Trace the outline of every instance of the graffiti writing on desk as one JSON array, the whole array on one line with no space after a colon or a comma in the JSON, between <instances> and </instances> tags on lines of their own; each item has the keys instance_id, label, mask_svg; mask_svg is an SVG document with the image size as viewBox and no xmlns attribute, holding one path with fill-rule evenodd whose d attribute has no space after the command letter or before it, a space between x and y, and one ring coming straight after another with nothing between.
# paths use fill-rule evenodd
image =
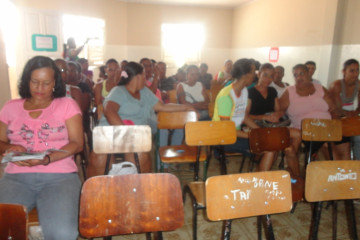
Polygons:
<instances>
[{"instance_id":1,"label":"graffiti writing on desk","mask_svg":"<svg viewBox=\"0 0 360 240\"><path fill-rule=\"evenodd\" d=\"M252 183L254 188L273 188L273 190L277 190L278 188L278 182L270 181L259 178L254 177L251 179L245 179L241 177L239 177L238 180L241 184L245 183L250 184Z\"/></svg>"},{"instance_id":2,"label":"graffiti writing on desk","mask_svg":"<svg viewBox=\"0 0 360 240\"><path fill-rule=\"evenodd\" d=\"M357 174L356 172L352 172L352 170L348 170L348 174L344 169L340 169L339 168L340 172L333 175L329 175L328 178L328 182L335 182L347 180L357 180Z\"/></svg>"},{"instance_id":3,"label":"graffiti writing on desk","mask_svg":"<svg viewBox=\"0 0 360 240\"><path fill-rule=\"evenodd\" d=\"M249 200L251 191L250 190L242 191L239 189L235 189L237 190L230 190L230 191L233 195L233 200L236 201L237 199L237 195L239 199L240 200Z\"/></svg>"},{"instance_id":4,"label":"graffiti writing on desk","mask_svg":"<svg viewBox=\"0 0 360 240\"><path fill-rule=\"evenodd\" d=\"M246 179L241 177L237 179L240 184L245 184L244 189L239 189L229 190L232 194L233 198L234 201L239 200L249 200L251 195L251 191L257 189L264 189L265 194L267 195L267 199L286 199L283 197L281 197L282 193L283 192L279 190L279 183L275 181L264 180L264 179L254 177L251 179ZM245 188L249 188L249 187L253 189L251 190L247 189Z\"/></svg>"},{"instance_id":5,"label":"graffiti writing on desk","mask_svg":"<svg viewBox=\"0 0 360 240\"><path fill-rule=\"evenodd\" d=\"M312 133L307 131L303 131L302 134L305 136L311 136L312 134Z\"/></svg>"},{"instance_id":6,"label":"graffiti writing on desk","mask_svg":"<svg viewBox=\"0 0 360 240\"><path fill-rule=\"evenodd\" d=\"M319 120L317 121L312 121L311 120L310 125L315 126L317 126L326 127L326 123Z\"/></svg>"}]
</instances>

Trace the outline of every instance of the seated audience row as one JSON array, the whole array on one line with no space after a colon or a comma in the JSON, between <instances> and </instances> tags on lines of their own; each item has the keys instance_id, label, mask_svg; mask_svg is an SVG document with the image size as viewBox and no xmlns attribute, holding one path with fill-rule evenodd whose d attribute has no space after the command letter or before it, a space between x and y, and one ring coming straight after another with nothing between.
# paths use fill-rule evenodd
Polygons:
<instances>
[{"instance_id":1,"label":"seated audience row","mask_svg":"<svg viewBox=\"0 0 360 240\"><path fill-rule=\"evenodd\" d=\"M129 62L121 73L121 78L118 86L114 87L104 101L104 114L101 118L99 124L101 126L114 125L148 125L152 114L160 111L186 111L195 110L191 107L186 105L172 104L163 104L146 85L146 72L141 64L134 62ZM88 171L88 177L104 174L106 159L106 155L102 154L96 154L92 152L89 160ZM141 171L144 172L151 172L151 161L147 152L139 155ZM134 162L133 155L131 154L126 154L125 157L126 161Z\"/></svg>"},{"instance_id":2,"label":"seated audience row","mask_svg":"<svg viewBox=\"0 0 360 240\"><path fill-rule=\"evenodd\" d=\"M77 239L77 225L78 203L81 184L78 177L73 155L83 150L84 145L83 126L86 132L91 132L89 121L89 111L92 95L94 96L94 105L99 109L103 108L103 114L99 118L99 125L150 125L156 133L156 112L165 111L198 111L199 120L209 120L208 112L209 96L206 90L211 87L211 77L207 72L207 65L202 64L200 68L191 64L185 69L180 69L175 77L166 78L166 64L145 58L141 59L140 63L123 61L120 66L115 59L110 59L106 62L104 79L100 80L92 89L87 61L81 60L83 68L76 62L66 62L60 58L54 61L46 57L38 56L29 60L24 69L19 86L20 99L12 100L6 103L0 113L0 152L5 153L18 151L23 152L37 152L55 149L62 151L49 151L43 158L8 163L4 176L0 181L0 202L24 204L28 209L37 208L45 239ZM288 86L282 81L284 70L281 66L274 67L268 63L262 64L256 74L257 64L253 59L239 59L233 65L231 60L226 60L224 68L215 78L217 83L224 86L217 95L214 108L213 121L234 121L237 131L237 140L235 144L224 146L227 152L240 152L249 156L248 129L257 128L265 121L274 123L279 122L282 115L287 115L291 121L290 130L291 146L285 150L286 162L292 177L301 178L298 157L301 141L301 121L305 118L315 118L326 119L356 116L360 113L359 103L359 62L351 58L344 63L343 78L332 83L329 91L316 82L312 77L316 67L315 63L297 64L292 70L296 85ZM87 172L89 177L104 174L106 155L96 154L92 152L88 163ZM333 146L335 159L350 159L349 151L350 147L349 139L345 138ZM277 154L273 152L264 152L260 157L259 171L270 170ZM151 157L147 154L140 154L140 165L143 172L151 172ZM178 104L163 104L168 90L176 90ZM172 135L176 143L183 141L183 131ZM355 138L355 154L359 159L359 138ZM160 132L161 144L166 144L168 135ZM125 159L134 163L133 154L125 154ZM317 151L324 143L318 143L312 151Z\"/></svg>"}]
</instances>

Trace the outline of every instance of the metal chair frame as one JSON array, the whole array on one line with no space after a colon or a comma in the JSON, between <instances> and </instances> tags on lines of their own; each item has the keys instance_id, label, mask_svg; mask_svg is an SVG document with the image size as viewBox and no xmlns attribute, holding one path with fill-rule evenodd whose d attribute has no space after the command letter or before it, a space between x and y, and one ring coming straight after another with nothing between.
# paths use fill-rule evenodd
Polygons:
<instances>
[{"instance_id":1,"label":"metal chair frame","mask_svg":"<svg viewBox=\"0 0 360 240\"><path fill-rule=\"evenodd\" d=\"M206 201L207 207L206 209L209 220L216 221L225 220L225 227L223 239L230 240L231 228L232 219L247 217L266 215L266 230L267 239L275 239L271 222L270 214L287 212L291 210L292 206L292 201L290 175L287 171L282 170L280 171L272 171L248 173L235 174L216 176L208 178L206 182ZM261 239L261 219L258 218L257 225L260 230L258 233L258 238ZM276 183L276 188L271 188L271 183ZM266 184L259 186L261 181ZM275 190L278 195L273 196Z\"/></svg>"},{"instance_id":2,"label":"metal chair frame","mask_svg":"<svg viewBox=\"0 0 360 240\"><path fill-rule=\"evenodd\" d=\"M360 172L360 162L349 160L342 160L338 161L314 161L309 163L307 167L307 173L305 190L305 197L308 202L313 202L314 204L312 216L312 223L310 229L309 239L318 239L318 230L320 222L322 206L323 201L333 201L333 209L332 224L333 222L332 235L334 240L336 239L337 231L337 200L344 200L348 211L349 229L351 239L358 239L357 233L355 213L352 199L360 198L360 191L358 191L358 187L360 184L360 180L356 177ZM347 176L349 177L340 179L339 176Z\"/></svg>"},{"instance_id":3,"label":"metal chair frame","mask_svg":"<svg viewBox=\"0 0 360 240\"><path fill-rule=\"evenodd\" d=\"M197 158L195 166L195 169L197 169L199 165L199 161L201 146L206 146L207 148L213 146L219 146L220 160L222 165L226 163L225 154L224 150L223 145L235 143L236 139L236 130L234 122L230 121L222 121L218 122L208 121L202 121L200 122L190 122L186 124L185 129L185 140L187 145L193 146L197 146ZM186 185L183 190L183 200L185 203L186 195L188 192L192 201L193 211L193 239L196 240L197 238L197 211L206 208L205 200L205 182L201 181L195 181L197 182L192 182ZM212 149L207 153L207 160L208 162L211 156L210 152ZM204 175L205 179L208 176Z\"/></svg>"}]
</instances>

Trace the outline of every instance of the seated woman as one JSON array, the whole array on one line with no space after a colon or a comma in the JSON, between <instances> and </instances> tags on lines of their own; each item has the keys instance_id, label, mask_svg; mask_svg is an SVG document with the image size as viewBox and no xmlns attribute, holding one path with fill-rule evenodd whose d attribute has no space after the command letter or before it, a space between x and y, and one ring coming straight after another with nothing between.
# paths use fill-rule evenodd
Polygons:
<instances>
[{"instance_id":1,"label":"seated woman","mask_svg":"<svg viewBox=\"0 0 360 240\"><path fill-rule=\"evenodd\" d=\"M116 74L118 70L119 69L120 69L118 62L114 59L109 59L106 63L105 71L107 76L107 79L103 79L97 83L94 87L94 103L97 109L97 115L98 119L100 119L103 113L103 104L104 98L108 95L110 91L113 87L117 86L119 80Z\"/></svg>"},{"instance_id":2,"label":"seated woman","mask_svg":"<svg viewBox=\"0 0 360 240\"><path fill-rule=\"evenodd\" d=\"M277 92L274 88L269 86L274 78L274 67L269 63L261 65L258 75L259 79L257 84L253 88L249 89L249 96L248 109L250 116L255 122L259 121L260 122L264 120L271 122L278 122L280 117L284 114L280 110L279 101L277 96Z\"/></svg>"},{"instance_id":3,"label":"seated woman","mask_svg":"<svg viewBox=\"0 0 360 240\"><path fill-rule=\"evenodd\" d=\"M82 74L86 77L88 81L91 85L92 86L94 85L93 78L93 71L89 70L89 63L87 59L83 58L79 58L77 61L81 66L82 70Z\"/></svg>"},{"instance_id":4,"label":"seated woman","mask_svg":"<svg viewBox=\"0 0 360 240\"><path fill-rule=\"evenodd\" d=\"M99 67L99 73L97 81L98 82L102 81L107 79L106 68L106 67L107 66L103 65Z\"/></svg>"},{"instance_id":5,"label":"seated woman","mask_svg":"<svg viewBox=\"0 0 360 240\"><path fill-rule=\"evenodd\" d=\"M229 59L225 61L224 65L223 70L218 73L215 77L215 80L217 84L221 84L221 85L225 84L232 79L232 77L231 72L233 67L233 63L232 60Z\"/></svg>"},{"instance_id":6,"label":"seated woman","mask_svg":"<svg viewBox=\"0 0 360 240\"><path fill-rule=\"evenodd\" d=\"M90 108L92 91L90 87L85 83L81 81L81 67L78 63L74 62L68 62L68 80L66 83L73 86L77 86L81 90L82 94L82 107L83 105L82 111L84 115L88 114L89 108Z\"/></svg>"},{"instance_id":7,"label":"seated woman","mask_svg":"<svg viewBox=\"0 0 360 240\"><path fill-rule=\"evenodd\" d=\"M199 69L200 73L199 77L199 81L203 83L203 84L207 90L210 90L212 80L213 80L212 74L208 73L208 65L205 63L201 63Z\"/></svg>"},{"instance_id":8,"label":"seated woman","mask_svg":"<svg viewBox=\"0 0 360 240\"><path fill-rule=\"evenodd\" d=\"M186 105L170 104L164 104L153 94L149 88L145 87L145 78L143 66L135 62L129 62L121 73L121 79L118 86L113 88L104 102L104 116L100 119L99 126L116 125L124 125L124 121L138 125L147 125L152 111L194 111L192 107ZM106 154L96 154L92 152L89 161L87 171L89 177L103 174L104 172L106 161ZM148 153L139 154L140 162L140 167L143 172L151 172L151 162ZM134 162L133 154L126 154L125 157L126 161Z\"/></svg>"},{"instance_id":9,"label":"seated woman","mask_svg":"<svg viewBox=\"0 0 360 240\"><path fill-rule=\"evenodd\" d=\"M68 80L67 84L71 85L76 86L81 89L82 95L81 99L82 101L81 107L83 119L83 125L84 131L89 141L89 145L91 149L92 147L91 141L92 137L91 127L90 122L91 124L90 117L90 108L92 96L92 91L90 87L86 83L81 81L81 65L76 62L68 62Z\"/></svg>"},{"instance_id":10,"label":"seated woman","mask_svg":"<svg viewBox=\"0 0 360 240\"><path fill-rule=\"evenodd\" d=\"M285 150L285 156L289 166L292 170L295 176L300 176L299 164L297 154L301 141L301 121L306 118L331 119L331 112L334 112L335 106L331 99L327 90L320 85L312 82L306 65L299 64L293 67L293 73L295 80L295 85L288 87L282 95L280 99L280 109L285 112L285 110L291 121L290 130L291 146ZM313 152L317 152L324 143L320 143L313 146Z\"/></svg>"},{"instance_id":11,"label":"seated woman","mask_svg":"<svg viewBox=\"0 0 360 240\"><path fill-rule=\"evenodd\" d=\"M275 67L275 73L273 81L270 85L272 87L274 87L278 94L278 98L281 97L281 96L286 89L289 85L288 83L282 81L284 76L284 73L285 69L281 66L279 65Z\"/></svg>"},{"instance_id":12,"label":"seated woman","mask_svg":"<svg viewBox=\"0 0 360 240\"><path fill-rule=\"evenodd\" d=\"M209 120L208 107L209 102L209 98L206 92L206 90L202 83L198 81L199 75L199 68L195 65L191 65L187 67L187 75L186 82L180 82L177 87L176 91L177 91L178 102L192 107L196 109L200 115L199 120Z\"/></svg>"},{"instance_id":13,"label":"seated woman","mask_svg":"<svg viewBox=\"0 0 360 240\"><path fill-rule=\"evenodd\" d=\"M232 77L234 80L232 84L222 89L217 96L215 103L213 121L230 120L234 122L237 130L237 140L235 144L225 146L225 152L239 152L250 156L248 137L248 132L245 131L240 127L244 124L251 128L258 128L254 121L250 118L246 108L248 104L248 91L247 87L251 84L255 76L255 65L253 61L249 59L239 59L234 63L232 71ZM274 152L265 152L262 156L259 169L261 171L266 170L265 166L266 166L268 162L272 162L274 158Z\"/></svg>"},{"instance_id":14,"label":"seated woman","mask_svg":"<svg viewBox=\"0 0 360 240\"><path fill-rule=\"evenodd\" d=\"M78 104L78 105L82 110L84 107L82 101L82 93L79 87L68 84L67 85L68 79L68 66L65 60L61 59L56 59L55 62L56 65L59 69L61 73L61 77L65 84L66 90L66 97L70 97L74 99Z\"/></svg>"},{"instance_id":15,"label":"seated woman","mask_svg":"<svg viewBox=\"0 0 360 240\"><path fill-rule=\"evenodd\" d=\"M349 59L344 62L342 73L343 71L343 78L335 81L330 85L329 91L341 117L349 117L358 116L360 113L360 107L359 103L360 97L360 93L359 68L359 62L354 59ZM353 147L354 151L355 159L360 160L360 136L356 136L353 138L354 142L354 146L350 145L351 137L344 137L342 141L334 144L342 144L347 145L342 148L347 149ZM336 156L339 159L350 159L350 156L347 155L341 156L345 153L346 154L349 152L339 152L342 155Z\"/></svg>"},{"instance_id":16,"label":"seated woman","mask_svg":"<svg viewBox=\"0 0 360 240\"><path fill-rule=\"evenodd\" d=\"M279 118L284 114L280 110L279 101L277 96L277 92L274 88L269 86L273 80L275 72L273 65L269 63L264 63L266 64L261 65L258 75L259 80L256 85L252 88L248 90L249 96L247 110L251 119L253 119L260 127L264 120L272 123L279 122ZM274 158L267 161L260 162L259 171L266 171L270 170L272 166L275 159L276 154L274 152Z\"/></svg>"},{"instance_id":17,"label":"seated woman","mask_svg":"<svg viewBox=\"0 0 360 240\"><path fill-rule=\"evenodd\" d=\"M81 111L74 100L65 96L65 85L61 79L60 72L53 60L47 57L37 56L28 61L23 71L19 86L19 93L21 99L10 100L5 104L0 113L0 150L2 154L16 151L23 152L40 152L51 149L61 149L62 151L51 151L41 159L33 159L8 163L3 177L0 181L0 202L25 205L28 211L35 207L37 208L40 223L45 239L77 239L78 233L78 211L81 183L77 174L77 169L73 155L83 149L83 132Z\"/></svg>"}]
</instances>

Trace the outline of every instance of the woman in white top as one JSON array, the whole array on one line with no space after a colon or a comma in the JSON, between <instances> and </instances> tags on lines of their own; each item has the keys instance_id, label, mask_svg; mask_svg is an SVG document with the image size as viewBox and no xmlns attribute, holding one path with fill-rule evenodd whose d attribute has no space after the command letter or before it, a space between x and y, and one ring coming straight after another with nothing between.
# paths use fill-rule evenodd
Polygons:
<instances>
[{"instance_id":1,"label":"woman in white top","mask_svg":"<svg viewBox=\"0 0 360 240\"><path fill-rule=\"evenodd\" d=\"M276 66L275 69L275 73L273 81L270 85L270 86L275 88L277 92L278 96L279 99L283 93L289 85L288 83L282 81L282 80L284 76L284 68L281 66Z\"/></svg>"},{"instance_id":2,"label":"woman in white top","mask_svg":"<svg viewBox=\"0 0 360 240\"><path fill-rule=\"evenodd\" d=\"M201 82L197 81L199 77L199 71L198 67L194 65L189 65L187 71L186 82L182 82L178 84L177 89L176 88L177 93L178 103L188 105L196 109L200 115L199 120L210 120L208 113L209 98L206 92L205 88Z\"/></svg>"},{"instance_id":3,"label":"woman in white top","mask_svg":"<svg viewBox=\"0 0 360 240\"><path fill-rule=\"evenodd\" d=\"M66 88L66 97L69 97L74 99L75 100L82 111L85 111L85 106L82 102L82 93L79 87L68 84L68 66L66 61L62 59L56 59L54 62L60 71L62 80L64 81Z\"/></svg>"}]
</instances>

